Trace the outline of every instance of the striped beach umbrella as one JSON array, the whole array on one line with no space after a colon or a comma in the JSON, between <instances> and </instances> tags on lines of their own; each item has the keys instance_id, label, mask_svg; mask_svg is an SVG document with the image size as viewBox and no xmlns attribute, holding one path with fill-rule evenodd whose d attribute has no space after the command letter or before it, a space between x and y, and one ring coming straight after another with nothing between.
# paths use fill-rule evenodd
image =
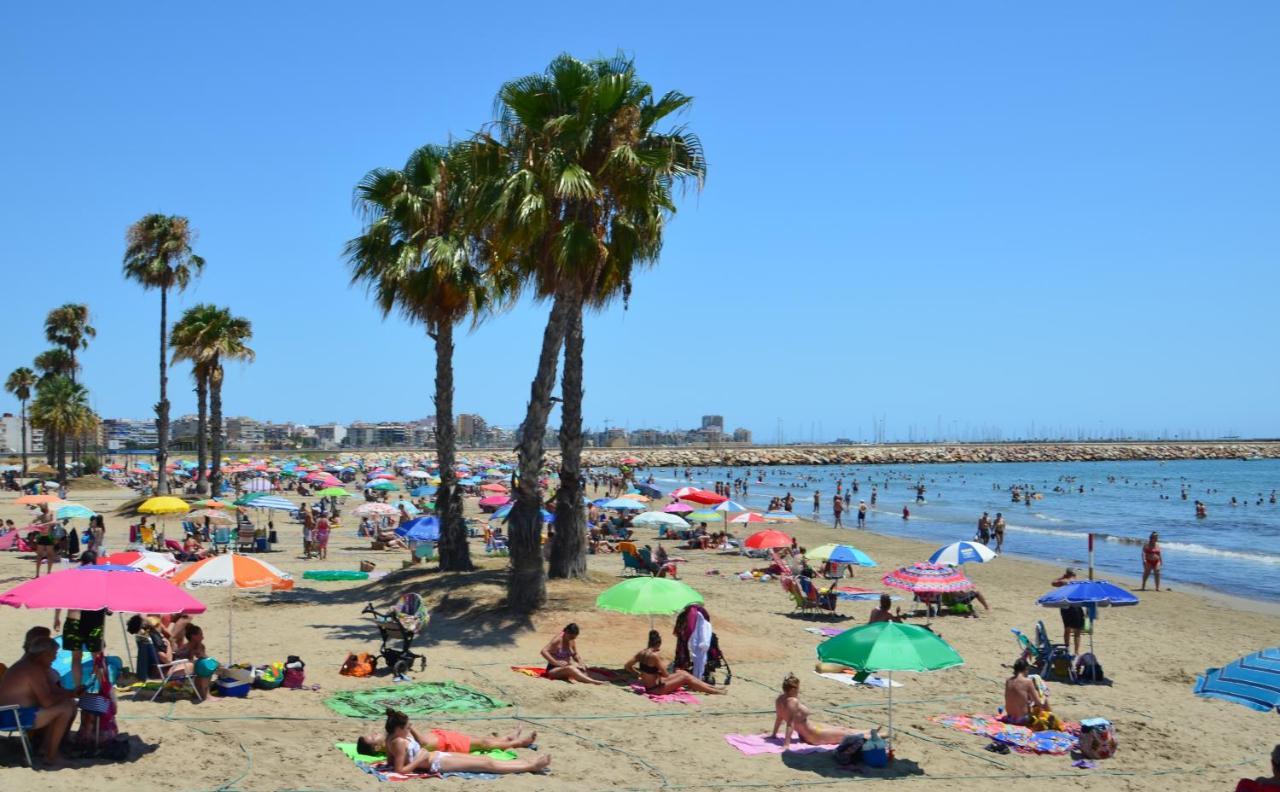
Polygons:
<instances>
[{"instance_id":1,"label":"striped beach umbrella","mask_svg":"<svg viewBox=\"0 0 1280 792\"><path fill-rule=\"evenodd\" d=\"M729 523L738 524L764 523L768 522L764 515L754 512L746 512L731 519Z\"/></svg>"},{"instance_id":2,"label":"striped beach umbrella","mask_svg":"<svg viewBox=\"0 0 1280 792\"><path fill-rule=\"evenodd\" d=\"M997 557L996 553L983 544L965 541L960 541L940 548L931 555L929 561L935 564L958 566L967 563L984 563Z\"/></svg>"},{"instance_id":3,"label":"striped beach umbrella","mask_svg":"<svg viewBox=\"0 0 1280 792\"><path fill-rule=\"evenodd\" d=\"M227 587L235 589L252 589L269 588L274 591L292 589L294 585L291 575L262 560L249 556L229 552L197 562L179 571L172 579L173 584L190 588L215 587ZM233 656L233 622L234 598L228 609L228 666Z\"/></svg>"},{"instance_id":4,"label":"striped beach umbrella","mask_svg":"<svg viewBox=\"0 0 1280 792\"><path fill-rule=\"evenodd\" d=\"M243 504L246 508L279 510L284 511L295 511L299 506L280 496L263 495L252 499Z\"/></svg>"},{"instance_id":5,"label":"striped beach umbrella","mask_svg":"<svg viewBox=\"0 0 1280 792\"><path fill-rule=\"evenodd\" d=\"M1197 696L1226 700L1260 712L1275 711L1280 712L1280 647L1273 647L1247 655L1220 668L1208 668L1204 675L1198 677L1193 689Z\"/></svg>"},{"instance_id":6,"label":"striped beach umbrella","mask_svg":"<svg viewBox=\"0 0 1280 792\"><path fill-rule=\"evenodd\" d=\"M97 563L101 565L114 565L130 567L141 570L156 577L169 578L179 570L179 564L175 562L170 554L147 551L125 551L98 558Z\"/></svg>"},{"instance_id":7,"label":"striped beach umbrella","mask_svg":"<svg viewBox=\"0 0 1280 792\"><path fill-rule=\"evenodd\" d=\"M886 585L916 593L952 593L974 589L973 583L960 571L952 567L928 563L918 563L913 565L901 568L887 574L882 578L882 582Z\"/></svg>"}]
</instances>

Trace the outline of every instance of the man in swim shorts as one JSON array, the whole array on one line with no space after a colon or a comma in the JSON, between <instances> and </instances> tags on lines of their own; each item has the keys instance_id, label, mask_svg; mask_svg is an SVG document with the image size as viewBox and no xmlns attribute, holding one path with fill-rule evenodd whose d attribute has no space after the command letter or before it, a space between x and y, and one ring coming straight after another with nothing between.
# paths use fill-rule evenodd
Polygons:
<instances>
[{"instance_id":1,"label":"man in swim shorts","mask_svg":"<svg viewBox=\"0 0 1280 792\"><path fill-rule=\"evenodd\" d=\"M76 701L70 693L54 685L50 668L59 648L52 639L45 634L28 641L24 655L8 670L0 681L0 706L15 705L19 707L16 713L9 711L0 713L0 726L12 728L15 717L20 726L39 736L44 749L44 759L47 764L57 764L59 747L70 726L76 711Z\"/></svg>"}]
</instances>

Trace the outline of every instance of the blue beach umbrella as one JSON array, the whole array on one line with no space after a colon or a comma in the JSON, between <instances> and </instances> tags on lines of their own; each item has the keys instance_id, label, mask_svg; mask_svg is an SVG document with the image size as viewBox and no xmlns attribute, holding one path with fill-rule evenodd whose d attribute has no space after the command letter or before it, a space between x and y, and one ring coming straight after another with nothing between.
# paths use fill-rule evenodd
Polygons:
<instances>
[{"instance_id":1,"label":"blue beach umbrella","mask_svg":"<svg viewBox=\"0 0 1280 792\"><path fill-rule=\"evenodd\" d=\"M408 521L395 530L396 534L408 541L421 542L431 542L438 541L440 537L439 520L433 516L427 516Z\"/></svg>"},{"instance_id":2,"label":"blue beach umbrella","mask_svg":"<svg viewBox=\"0 0 1280 792\"><path fill-rule=\"evenodd\" d=\"M1040 597L1037 601L1040 606L1060 609L1075 606L1084 606L1090 619L1096 621L1098 607L1116 607L1139 605L1139 598L1130 592L1105 580L1082 580L1056 589ZM1094 633L1096 629L1089 632L1090 653L1093 652Z\"/></svg>"},{"instance_id":3,"label":"blue beach umbrella","mask_svg":"<svg viewBox=\"0 0 1280 792\"><path fill-rule=\"evenodd\" d=\"M713 510L720 512L744 512L749 511L749 508L732 500L726 500L715 506Z\"/></svg>"},{"instance_id":4,"label":"blue beach umbrella","mask_svg":"<svg viewBox=\"0 0 1280 792\"><path fill-rule=\"evenodd\" d=\"M961 541L939 548L929 559L930 563L956 566L968 563L983 563L997 557L996 553L983 544L965 541Z\"/></svg>"},{"instance_id":5,"label":"blue beach umbrella","mask_svg":"<svg viewBox=\"0 0 1280 792\"><path fill-rule=\"evenodd\" d=\"M410 495L413 497L426 497L435 494L437 488L425 485L424 485L415 488L410 491Z\"/></svg>"},{"instance_id":6,"label":"blue beach umbrella","mask_svg":"<svg viewBox=\"0 0 1280 792\"><path fill-rule=\"evenodd\" d=\"M631 499L621 498L606 501L602 504L599 504L601 508L615 510L623 510L644 511L648 508L643 504Z\"/></svg>"},{"instance_id":7,"label":"blue beach umbrella","mask_svg":"<svg viewBox=\"0 0 1280 792\"><path fill-rule=\"evenodd\" d=\"M830 562L868 567L874 567L878 564L864 552L857 548L846 544L827 544L807 552L806 557Z\"/></svg>"},{"instance_id":8,"label":"blue beach umbrella","mask_svg":"<svg viewBox=\"0 0 1280 792\"><path fill-rule=\"evenodd\" d=\"M646 483L638 483L635 487L638 493L649 497L656 498L664 497L662 491L652 484Z\"/></svg>"},{"instance_id":9,"label":"blue beach umbrella","mask_svg":"<svg viewBox=\"0 0 1280 792\"><path fill-rule=\"evenodd\" d=\"M1272 647L1245 656L1221 668L1208 668L1204 675L1198 677L1193 689L1197 696L1226 700L1260 712L1275 711L1280 712L1280 647Z\"/></svg>"},{"instance_id":10,"label":"blue beach umbrella","mask_svg":"<svg viewBox=\"0 0 1280 792\"><path fill-rule=\"evenodd\" d=\"M420 510L410 502L406 500L400 500L390 504L392 507L398 509L403 507L410 516L415 516L419 514Z\"/></svg>"},{"instance_id":11,"label":"blue beach umbrella","mask_svg":"<svg viewBox=\"0 0 1280 792\"><path fill-rule=\"evenodd\" d=\"M54 514L55 518L60 520L67 519L87 519L96 516L96 513L84 506L77 504L67 504L58 508Z\"/></svg>"}]
</instances>

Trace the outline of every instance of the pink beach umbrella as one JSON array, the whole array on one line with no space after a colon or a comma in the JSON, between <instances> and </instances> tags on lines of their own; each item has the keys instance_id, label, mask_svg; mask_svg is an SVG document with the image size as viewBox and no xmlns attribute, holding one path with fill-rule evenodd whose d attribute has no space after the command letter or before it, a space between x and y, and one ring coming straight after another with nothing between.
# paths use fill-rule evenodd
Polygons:
<instances>
[{"instance_id":1,"label":"pink beach umbrella","mask_svg":"<svg viewBox=\"0 0 1280 792\"><path fill-rule=\"evenodd\" d=\"M69 569L24 582L0 595L0 605L38 609L58 608L80 610L110 610L123 613L198 614L206 611L206 606L188 593L162 579L140 571L120 571L99 569L89 566Z\"/></svg>"},{"instance_id":2,"label":"pink beach umbrella","mask_svg":"<svg viewBox=\"0 0 1280 792\"><path fill-rule=\"evenodd\" d=\"M689 513L695 510L692 506L682 503L675 503L664 507L663 512L677 514Z\"/></svg>"}]
</instances>

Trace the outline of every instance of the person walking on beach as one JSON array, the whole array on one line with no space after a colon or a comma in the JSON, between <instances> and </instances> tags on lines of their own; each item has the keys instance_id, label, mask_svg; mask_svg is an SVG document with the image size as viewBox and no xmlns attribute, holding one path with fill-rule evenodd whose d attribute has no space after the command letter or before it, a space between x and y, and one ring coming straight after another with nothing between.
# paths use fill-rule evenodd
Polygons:
<instances>
[{"instance_id":1,"label":"person walking on beach","mask_svg":"<svg viewBox=\"0 0 1280 792\"><path fill-rule=\"evenodd\" d=\"M868 507L866 501L860 501L858 506L857 523L857 527L860 529L865 529Z\"/></svg>"},{"instance_id":2,"label":"person walking on beach","mask_svg":"<svg viewBox=\"0 0 1280 792\"><path fill-rule=\"evenodd\" d=\"M1140 590L1145 591L1148 578L1154 573L1155 590L1160 592L1160 575L1162 564L1162 554L1158 544L1159 537L1158 532L1152 532L1142 550L1143 562L1143 572Z\"/></svg>"},{"instance_id":3,"label":"person walking on beach","mask_svg":"<svg viewBox=\"0 0 1280 792\"><path fill-rule=\"evenodd\" d=\"M987 512L983 512L978 522L976 540L984 545L989 545L990 539L990 520Z\"/></svg>"},{"instance_id":4,"label":"person walking on beach","mask_svg":"<svg viewBox=\"0 0 1280 792\"><path fill-rule=\"evenodd\" d=\"M995 551L998 553L1002 552L1002 549L1006 523L1002 513L997 513L995 520L992 526L992 532L996 545Z\"/></svg>"},{"instance_id":5,"label":"person walking on beach","mask_svg":"<svg viewBox=\"0 0 1280 792\"><path fill-rule=\"evenodd\" d=\"M838 494L834 496L833 503L834 520L833 527L843 527L842 522L842 515L844 508L841 496Z\"/></svg>"}]
</instances>

